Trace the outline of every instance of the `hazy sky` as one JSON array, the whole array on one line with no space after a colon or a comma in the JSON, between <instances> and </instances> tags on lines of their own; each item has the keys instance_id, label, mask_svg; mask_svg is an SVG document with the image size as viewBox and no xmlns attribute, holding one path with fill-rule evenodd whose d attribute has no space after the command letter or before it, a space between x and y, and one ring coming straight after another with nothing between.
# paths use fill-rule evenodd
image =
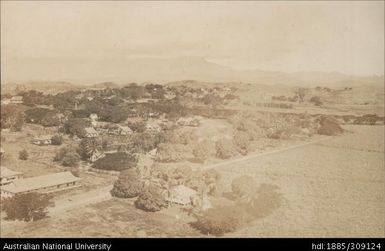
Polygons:
<instances>
[{"instance_id":1,"label":"hazy sky","mask_svg":"<svg viewBox=\"0 0 385 251\"><path fill-rule=\"evenodd\" d=\"M1 53L2 73L11 76L17 76L18 65L30 64L35 60L51 62L58 60L75 60L90 61L113 58L201 56L210 61L240 69L254 69L284 71L338 71L350 74L384 74L384 1L366 2L249 2L206 2L202 1L194 2L135 2L125 1L111 2L89 1L55 1L7 2L1 1ZM28 75L28 71L24 69L23 73Z\"/></svg>"}]
</instances>

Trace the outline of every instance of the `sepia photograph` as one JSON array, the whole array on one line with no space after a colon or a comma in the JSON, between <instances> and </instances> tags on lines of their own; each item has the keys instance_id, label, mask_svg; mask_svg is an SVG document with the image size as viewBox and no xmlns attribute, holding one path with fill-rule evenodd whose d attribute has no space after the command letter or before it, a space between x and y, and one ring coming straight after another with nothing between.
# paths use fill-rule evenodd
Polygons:
<instances>
[{"instance_id":1,"label":"sepia photograph","mask_svg":"<svg viewBox=\"0 0 385 251\"><path fill-rule=\"evenodd\" d=\"M142 238L385 238L384 91L384 1L1 1L1 109L0 236L4 241L10 238ZM78 243L62 244L9 242L1 245L2 250L113 250L109 243L83 243L80 239ZM383 250L377 240L360 250ZM329 245L313 246L313 250L338 250Z\"/></svg>"}]
</instances>

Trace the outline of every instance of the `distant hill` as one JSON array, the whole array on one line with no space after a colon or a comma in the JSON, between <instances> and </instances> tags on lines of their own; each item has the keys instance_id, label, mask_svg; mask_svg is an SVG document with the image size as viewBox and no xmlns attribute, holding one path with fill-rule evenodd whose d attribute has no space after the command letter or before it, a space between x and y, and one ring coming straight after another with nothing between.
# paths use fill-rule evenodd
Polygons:
<instances>
[{"instance_id":1,"label":"distant hill","mask_svg":"<svg viewBox=\"0 0 385 251\"><path fill-rule=\"evenodd\" d=\"M242 71L210 62L201 57L178 57L174 58L131 58L105 59L93 62L62 60L42 60L34 61L33 64L20 65L20 72L25 73L24 79L39 79L35 76L44 76L44 79L55 79L83 85L88 85L93 84L94 88L111 87L132 82L141 83L147 81L157 83L165 83L189 79L201 82L242 82L271 85L272 84L282 84L300 86L323 86L346 85L383 85L384 81L384 76L352 76L334 72L304 72L288 73L267 71L253 70ZM57 89L66 89L67 82L43 82L52 85L58 85ZM38 86L45 85L40 82Z\"/></svg>"}]
</instances>

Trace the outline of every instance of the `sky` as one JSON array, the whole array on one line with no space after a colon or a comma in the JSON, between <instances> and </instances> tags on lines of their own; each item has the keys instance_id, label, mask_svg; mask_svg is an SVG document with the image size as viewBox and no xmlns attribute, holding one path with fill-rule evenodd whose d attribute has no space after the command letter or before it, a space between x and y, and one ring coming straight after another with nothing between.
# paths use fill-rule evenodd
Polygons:
<instances>
[{"instance_id":1,"label":"sky","mask_svg":"<svg viewBox=\"0 0 385 251\"><path fill-rule=\"evenodd\" d=\"M7 79L34 76L34 62L39 62L43 67L46 61L47 70L52 62L66 62L75 61L90 62L117 58L198 56L212 62L242 70L254 69L289 72L316 71L337 72L356 75L384 75L384 1L363 2L355 1L288 2L237 1L223 2L215 1L179 2L147 1L143 2L123 1L25 1L1 1L1 72Z\"/></svg>"}]
</instances>

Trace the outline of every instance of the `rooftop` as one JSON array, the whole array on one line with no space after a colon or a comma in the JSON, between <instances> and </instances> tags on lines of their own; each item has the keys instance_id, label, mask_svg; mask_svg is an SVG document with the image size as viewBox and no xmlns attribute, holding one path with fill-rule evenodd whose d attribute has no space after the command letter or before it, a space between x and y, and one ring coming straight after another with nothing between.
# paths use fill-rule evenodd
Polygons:
<instances>
[{"instance_id":1,"label":"rooftop","mask_svg":"<svg viewBox=\"0 0 385 251\"><path fill-rule=\"evenodd\" d=\"M85 127L85 131L88 133L95 134L99 133L92 127L88 127L86 129Z\"/></svg>"},{"instance_id":2,"label":"rooftop","mask_svg":"<svg viewBox=\"0 0 385 251\"><path fill-rule=\"evenodd\" d=\"M3 178L13 176L20 175L23 173L15 171L14 171L2 166L0 168L0 177Z\"/></svg>"},{"instance_id":3,"label":"rooftop","mask_svg":"<svg viewBox=\"0 0 385 251\"><path fill-rule=\"evenodd\" d=\"M61 172L57 173L39 176L28 178L16 180L12 183L8 185L1 187L1 189L12 193L16 193L32 191L32 190L44 188L77 181L81 180L80 178L76 177L70 172Z\"/></svg>"}]
</instances>

